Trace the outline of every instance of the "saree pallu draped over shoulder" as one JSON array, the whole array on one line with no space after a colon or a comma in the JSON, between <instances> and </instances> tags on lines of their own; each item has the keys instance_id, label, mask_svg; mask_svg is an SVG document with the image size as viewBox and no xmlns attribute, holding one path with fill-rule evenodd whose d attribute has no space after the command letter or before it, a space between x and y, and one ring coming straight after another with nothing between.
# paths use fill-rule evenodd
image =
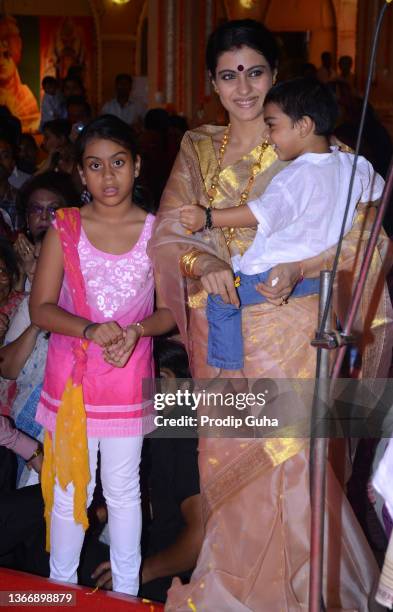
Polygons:
<instances>
[{"instance_id":1,"label":"saree pallu draped over shoulder","mask_svg":"<svg viewBox=\"0 0 393 612\"><path fill-rule=\"evenodd\" d=\"M227 439L210 437L199 439L199 463L206 532L200 555L189 586L174 581L168 596L166 610L202 610L220 612L240 612L248 610L263 612L308 610L308 601L310 504L308 470L308 441L303 438ZM232 254L245 252L254 237L255 229L236 229L229 248L221 229L188 235L179 223L179 207L185 203L207 204L206 192L218 165L213 140L225 129L208 125L186 134L162 199L149 249L158 277L163 299L173 312L187 349L194 378L219 380L225 376L225 372L207 365L207 323L205 313L206 294L198 280L183 279L179 267L179 258L193 248L215 255L228 263ZM283 308L265 303L243 309L244 369L229 376L251 379L313 379L315 374L315 350L309 346L317 325L318 295L290 300ZM378 577L378 569L368 545L337 480L328 465L326 509L324 591L327 610L379 610L373 596ZM392 349L392 310L384 278L389 257L388 239L381 235L355 330L361 334L363 377L371 378L386 376ZM362 206L358 211L353 228L344 240L335 292L335 312L339 318L344 317L374 217L373 207ZM214 206L224 208L236 204L249 176L250 166L261 155L258 147L236 163L221 170ZM273 176L284 167L270 146L263 155L260 172L256 175L250 198L261 195ZM335 253L333 248L325 254L325 266L330 268Z\"/></svg>"}]
</instances>

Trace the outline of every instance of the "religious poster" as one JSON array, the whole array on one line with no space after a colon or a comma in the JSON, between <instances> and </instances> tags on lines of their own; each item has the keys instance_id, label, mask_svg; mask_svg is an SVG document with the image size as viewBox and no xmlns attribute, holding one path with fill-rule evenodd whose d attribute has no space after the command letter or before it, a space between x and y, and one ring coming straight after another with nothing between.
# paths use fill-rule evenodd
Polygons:
<instances>
[{"instance_id":1,"label":"religious poster","mask_svg":"<svg viewBox=\"0 0 393 612\"><path fill-rule=\"evenodd\" d=\"M70 68L76 68L86 89L88 100L93 98L93 83L92 78L95 73L94 66L94 22L92 17L40 17L40 75L41 81L44 76L52 76L60 80L65 78Z\"/></svg>"},{"instance_id":2,"label":"religious poster","mask_svg":"<svg viewBox=\"0 0 393 612\"><path fill-rule=\"evenodd\" d=\"M7 106L11 113L20 119L23 131L33 132L37 129L40 117L39 106L39 36L38 17L14 17L6 14L0 18L0 105Z\"/></svg>"},{"instance_id":3,"label":"religious poster","mask_svg":"<svg viewBox=\"0 0 393 612\"><path fill-rule=\"evenodd\" d=\"M49 75L58 78L59 82L65 78L70 67L75 67L85 87L88 100L94 100L93 78L95 74L94 23L92 17L44 17L3 15L0 19L0 105L6 105L11 113L21 120L23 132L37 132L40 119L41 82L43 77Z\"/></svg>"}]
</instances>

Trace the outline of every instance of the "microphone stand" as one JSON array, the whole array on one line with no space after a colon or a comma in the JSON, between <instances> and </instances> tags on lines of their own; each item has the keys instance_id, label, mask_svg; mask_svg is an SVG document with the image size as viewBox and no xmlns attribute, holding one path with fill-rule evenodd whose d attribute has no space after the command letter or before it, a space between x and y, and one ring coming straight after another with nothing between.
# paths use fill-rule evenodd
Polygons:
<instances>
[{"instance_id":1,"label":"microphone stand","mask_svg":"<svg viewBox=\"0 0 393 612\"><path fill-rule=\"evenodd\" d=\"M338 264L351 197L370 90L378 40L383 18L388 5L393 0L385 0L377 21L374 35L367 82L352 171L348 193L347 203L332 272L321 272L321 281L319 327L315 337L311 344L317 348L316 377L312 410L312 426L310 452L310 481L311 515L309 600L309 612L320 612L326 610L323 598L323 565L325 498L326 494L325 487L326 466L328 441L324 417L325 411L329 404L330 386L339 376L347 345L353 340L350 335L364 289L374 250L376 246L384 215L393 191L393 161L390 166L380 204L369 239L357 282L347 314L342 332L329 331L333 286ZM329 351L338 348L338 353L329 379Z\"/></svg>"}]
</instances>

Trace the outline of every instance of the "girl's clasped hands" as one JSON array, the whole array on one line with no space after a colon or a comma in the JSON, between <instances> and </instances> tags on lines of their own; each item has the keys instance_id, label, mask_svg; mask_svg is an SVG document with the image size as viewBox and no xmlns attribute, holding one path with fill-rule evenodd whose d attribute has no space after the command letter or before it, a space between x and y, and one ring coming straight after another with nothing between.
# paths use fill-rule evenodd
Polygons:
<instances>
[{"instance_id":1,"label":"girl's clasped hands","mask_svg":"<svg viewBox=\"0 0 393 612\"><path fill-rule=\"evenodd\" d=\"M117 322L112 321L99 324L93 324L86 329L85 338L97 344L103 348L103 357L107 363L120 368L125 366L133 352L141 333L136 325L130 325L123 329Z\"/></svg>"}]
</instances>

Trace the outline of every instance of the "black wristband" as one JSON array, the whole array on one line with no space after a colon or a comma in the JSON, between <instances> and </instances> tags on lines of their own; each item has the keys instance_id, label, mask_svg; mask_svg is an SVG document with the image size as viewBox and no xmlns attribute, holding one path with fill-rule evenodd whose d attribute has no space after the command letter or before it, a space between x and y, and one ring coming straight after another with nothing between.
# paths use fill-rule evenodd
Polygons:
<instances>
[{"instance_id":1,"label":"black wristband","mask_svg":"<svg viewBox=\"0 0 393 612\"><path fill-rule=\"evenodd\" d=\"M212 215L212 209L209 207L208 206L205 210L206 218L205 225L205 229L209 229L209 230L213 228Z\"/></svg>"},{"instance_id":2,"label":"black wristband","mask_svg":"<svg viewBox=\"0 0 393 612\"><path fill-rule=\"evenodd\" d=\"M86 333L88 330L90 328L95 325L97 324L95 323L89 323L83 330L82 334L85 339L88 339L86 335Z\"/></svg>"}]
</instances>

